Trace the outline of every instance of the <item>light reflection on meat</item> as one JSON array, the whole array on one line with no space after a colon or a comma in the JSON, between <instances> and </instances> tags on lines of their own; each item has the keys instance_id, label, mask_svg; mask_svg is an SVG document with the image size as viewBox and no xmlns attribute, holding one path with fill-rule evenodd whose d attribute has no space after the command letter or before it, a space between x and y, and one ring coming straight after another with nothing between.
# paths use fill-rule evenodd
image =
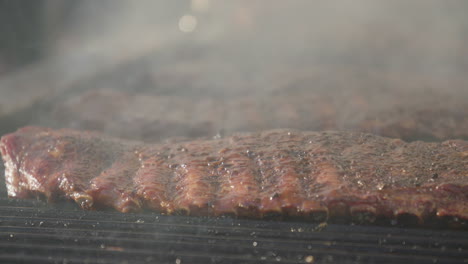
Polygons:
<instances>
[{"instance_id":1,"label":"light reflection on meat","mask_svg":"<svg viewBox=\"0 0 468 264\"><path fill-rule=\"evenodd\" d=\"M73 199L85 209L97 209L110 207L122 212L132 212L149 209L168 214L183 213L193 215L234 215L253 218L269 217L275 215L319 221L330 219L351 219L357 222L372 222L378 219L412 218L421 224L430 219L450 217L462 222L468 220L468 158L468 141L452 140L439 143L407 142L367 134L348 132L303 132L291 130L273 130L210 140L198 140L160 144L146 144L109 137L102 134L65 129L59 130L35 127L27 127L2 137L0 147L5 164L8 192L11 197L24 198L42 195L51 200L62 198ZM58 149L51 154L50 149Z\"/></svg>"}]
</instances>

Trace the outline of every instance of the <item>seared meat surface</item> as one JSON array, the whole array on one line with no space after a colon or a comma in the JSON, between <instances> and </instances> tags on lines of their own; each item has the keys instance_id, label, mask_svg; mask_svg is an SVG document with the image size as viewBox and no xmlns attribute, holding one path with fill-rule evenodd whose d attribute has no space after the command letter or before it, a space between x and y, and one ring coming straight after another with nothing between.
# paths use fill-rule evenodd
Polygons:
<instances>
[{"instance_id":1,"label":"seared meat surface","mask_svg":"<svg viewBox=\"0 0 468 264\"><path fill-rule=\"evenodd\" d=\"M229 135L236 132L256 132L270 129L289 128L304 130L347 130L372 133L379 135L407 140L423 139L428 140L440 140L460 138L468 139L468 104L464 96L453 96L423 92L408 95L403 91L350 92L349 94L328 94L306 90L258 96L220 98L208 97L192 98L180 96L159 96L139 94L135 95L112 91L92 91L57 104L51 114L47 114L49 120L38 125L65 127L76 129L100 131L118 137L151 142L174 136L189 137L213 136L222 131Z\"/></svg>"},{"instance_id":2,"label":"seared meat surface","mask_svg":"<svg viewBox=\"0 0 468 264\"><path fill-rule=\"evenodd\" d=\"M228 214L256 218L277 214L315 220L350 218L360 221L373 221L377 218L393 219L402 216L412 216L422 222L428 219L450 217L463 221L468 219L468 141L452 140L439 143L405 142L401 140L354 132L303 132L292 130L272 130L259 133L241 134L220 139L187 141L153 144L146 144L109 137L98 133L77 131L67 129L55 130L37 127L26 127L2 137L0 147L6 170L6 182L9 196L20 198L44 196L51 200L66 198L74 200L84 209L94 209L110 207L122 212L130 212L148 209L170 214L183 212L192 215L221 215Z\"/></svg>"}]
</instances>

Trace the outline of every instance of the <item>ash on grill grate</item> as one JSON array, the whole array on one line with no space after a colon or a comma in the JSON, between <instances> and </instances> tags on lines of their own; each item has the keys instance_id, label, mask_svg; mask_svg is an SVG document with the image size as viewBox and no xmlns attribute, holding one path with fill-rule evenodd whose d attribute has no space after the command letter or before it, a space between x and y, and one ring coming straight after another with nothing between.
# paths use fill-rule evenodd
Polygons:
<instances>
[{"instance_id":1,"label":"ash on grill grate","mask_svg":"<svg viewBox=\"0 0 468 264\"><path fill-rule=\"evenodd\" d=\"M468 233L464 231L455 231L356 226L304 224L305 223L240 220L226 218L207 218L159 215L154 213L140 214L122 214L114 212L87 212L70 208L54 208L37 201L19 201L0 198L0 262L5 263L198 263L393 263L459 263L468 260Z\"/></svg>"}]
</instances>

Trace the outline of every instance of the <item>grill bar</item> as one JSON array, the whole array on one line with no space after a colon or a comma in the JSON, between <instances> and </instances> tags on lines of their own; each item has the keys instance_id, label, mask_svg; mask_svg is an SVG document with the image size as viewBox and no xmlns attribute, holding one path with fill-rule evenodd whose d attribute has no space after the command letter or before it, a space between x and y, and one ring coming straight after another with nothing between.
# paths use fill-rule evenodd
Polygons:
<instances>
[{"instance_id":1,"label":"grill bar","mask_svg":"<svg viewBox=\"0 0 468 264\"><path fill-rule=\"evenodd\" d=\"M7 237L12 234L19 236L26 240L43 239L54 240L69 240L74 237L86 235L86 243L90 243L94 242L97 244L110 239L119 239L120 243L125 243L129 246L141 244L145 245L154 243L156 239L166 242L171 241L175 243L203 243L204 240L214 244L219 242L228 243L235 243L240 247L244 246L250 248L253 242L271 247L279 245L278 250L295 250L299 248L306 248L313 245L316 248L328 247L332 245L336 248L341 248L344 250L359 250L359 248L371 249L377 252L397 251L404 253L413 254L413 250L408 250L408 246L421 247L420 252L423 254L442 255L450 255L453 250L455 256L458 256L465 246L462 241L454 239L445 239L442 247L439 241L434 238L428 243L425 239L417 238L407 238L404 240L397 238L390 237L377 239L356 234L353 238L341 238L336 234L325 238L313 236L309 236L309 238L286 238L282 236L272 237L267 236L261 233L228 236L227 233L218 233L211 235L205 234L198 229L199 234L188 233L183 230L165 232L164 228L151 230L151 233L138 231L134 232L124 231L126 232L98 229L75 228L73 225L60 223L61 228L51 227L45 227L46 225L36 221L29 221L25 224L31 227L18 227L4 222L4 226L0 227L0 237ZM444 250L440 252L433 251L432 248L440 248ZM67 230L62 230L64 226ZM381 246L386 244L386 248ZM56 232L60 229L60 233Z\"/></svg>"},{"instance_id":2,"label":"grill bar","mask_svg":"<svg viewBox=\"0 0 468 264\"><path fill-rule=\"evenodd\" d=\"M112 212L93 212L77 210L60 210L49 208L37 208L37 204L33 207L4 206L0 205L0 215L10 218L18 218L43 220L47 220L76 221L83 224L88 223L98 224L105 223L109 225L122 225L118 227L129 226L133 230L139 226L146 226L143 224L153 224L164 225L170 227L190 227L195 224L200 227L203 226L207 228L214 227L222 228L231 230L234 225L237 232L262 231L268 231L288 234L296 232L301 236L301 230L316 231L321 228L316 225L305 225L304 223L290 222L286 225L281 222L254 221L236 220L229 218L212 218L196 217L166 216L154 213L140 214L123 214ZM418 236L425 239L441 233L440 230L416 229L398 228L399 232L391 235L395 237L401 237L401 238ZM328 234L335 233L342 235L343 232L353 231L362 235L367 235L363 232L369 230L369 226L354 226L351 228L347 225L329 225L327 228ZM443 236L464 239L466 236L466 232L455 231L451 230L444 230ZM372 232L368 234L373 237L377 234L388 234L390 228L386 227L372 226ZM135 226L136 223L141 225ZM294 237L298 237L295 233Z\"/></svg>"},{"instance_id":3,"label":"grill bar","mask_svg":"<svg viewBox=\"0 0 468 264\"><path fill-rule=\"evenodd\" d=\"M177 216L166 216L153 213L133 214L123 214L115 212L86 212L73 207L60 205L52 207L39 201L20 201L9 199L0 199L0 261L11 263L305 263L312 261L316 263L391 263L400 262L425 263L462 263L468 260L468 231L414 229L410 228L366 226L324 225L306 223L241 220L226 218L212 218Z\"/></svg>"}]
</instances>

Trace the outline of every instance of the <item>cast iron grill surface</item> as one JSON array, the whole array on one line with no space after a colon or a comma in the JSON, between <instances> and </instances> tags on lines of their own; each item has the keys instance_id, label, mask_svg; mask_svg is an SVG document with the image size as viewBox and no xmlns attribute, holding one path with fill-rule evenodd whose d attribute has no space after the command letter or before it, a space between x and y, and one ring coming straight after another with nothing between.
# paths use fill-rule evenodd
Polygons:
<instances>
[{"instance_id":1,"label":"cast iron grill surface","mask_svg":"<svg viewBox=\"0 0 468 264\"><path fill-rule=\"evenodd\" d=\"M103 212L83 211L69 205L51 206L39 201L25 200L0 199L0 263L188 263L468 263L468 231L419 229L394 227L360 226L329 224L314 224L295 222L261 221L242 220L229 218L209 218L159 215L154 213L128 214L107 211Z\"/></svg>"}]
</instances>

